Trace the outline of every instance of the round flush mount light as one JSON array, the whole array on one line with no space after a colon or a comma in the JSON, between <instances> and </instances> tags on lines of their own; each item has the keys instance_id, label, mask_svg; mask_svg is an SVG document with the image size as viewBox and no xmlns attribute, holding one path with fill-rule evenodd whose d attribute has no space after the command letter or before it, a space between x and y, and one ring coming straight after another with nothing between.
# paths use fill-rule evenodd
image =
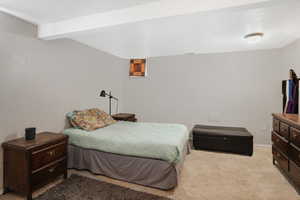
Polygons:
<instances>
[{"instance_id":1,"label":"round flush mount light","mask_svg":"<svg viewBox=\"0 0 300 200\"><path fill-rule=\"evenodd\" d=\"M251 33L244 36L244 39L249 43L256 43L261 41L264 35L264 33L258 32L254 32L256 33Z\"/></svg>"}]
</instances>

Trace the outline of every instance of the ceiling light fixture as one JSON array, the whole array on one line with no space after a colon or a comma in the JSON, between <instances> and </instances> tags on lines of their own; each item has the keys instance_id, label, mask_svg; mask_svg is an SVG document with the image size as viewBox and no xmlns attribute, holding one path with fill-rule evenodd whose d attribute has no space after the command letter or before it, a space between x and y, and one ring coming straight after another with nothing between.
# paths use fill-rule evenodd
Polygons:
<instances>
[{"instance_id":1,"label":"ceiling light fixture","mask_svg":"<svg viewBox=\"0 0 300 200\"><path fill-rule=\"evenodd\" d=\"M247 40L248 43L256 43L260 42L264 35L265 34L260 32L256 32L254 33L248 34L244 36L244 39Z\"/></svg>"}]
</instances>

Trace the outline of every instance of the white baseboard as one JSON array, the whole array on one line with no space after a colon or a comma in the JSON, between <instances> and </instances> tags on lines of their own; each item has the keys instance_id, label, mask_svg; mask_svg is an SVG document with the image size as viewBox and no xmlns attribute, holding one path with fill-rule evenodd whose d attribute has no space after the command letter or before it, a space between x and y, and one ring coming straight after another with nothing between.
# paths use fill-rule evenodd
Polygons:
<instances>
[{"instance_id":1,"label":"white baseboard","mask_svg":"<svg viewBox=\"0 0 300 200\"><path fill-rule=\"evenodd\" d=\"M254 146L259 147L266 147L271 148L273 146L270 144L254 144Z\"/></svg>"}]
</instances>

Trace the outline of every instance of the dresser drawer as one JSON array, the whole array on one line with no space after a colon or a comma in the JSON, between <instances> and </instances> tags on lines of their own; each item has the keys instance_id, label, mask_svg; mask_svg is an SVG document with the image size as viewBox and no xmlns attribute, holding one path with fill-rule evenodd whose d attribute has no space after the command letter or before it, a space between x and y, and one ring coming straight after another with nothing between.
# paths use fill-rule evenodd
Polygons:
<instances>
[{"instance_id":1,"label":"dresser drawer","mask_svg":"<svg viewBox=\"0 0 300 200\"><path fill-rule=\"evenodd\" d=\"M299 167L300 165L300 152L297 148L292 145L290 145L289 152L290 160L291 160L297 164Z\"/></svg>"},{"instance_id":2,"label":"dresser drawer","mask_svg":"<svg viewBox=\"0 0 300 200\"><path fill-rule=\"evenodd\" d=\"M59 176L64 174L66 172L67 168L67 163L66 159L63 159L54 164L37 171L32 174L32 184L34 189L36 189L46 184L51 180L54 179Z\"/></svg>"},{"instance_id":3,"label":"dresser drawer","mask_svg":"<svg viewBox=\"0 0 300 200\"><path fill-rule=\"evenodd\" d=\"M300 148L300 130L292 127L290 129L290 140L292 143Z\"/></svg>"},{"instance_id":4,"label":"dresser drawer","mask_svg":"<svg viewBox=\"0 0 300 200\"><path fill-rule=\"evenodd\" d=\"M273 131L277 132L278 134L280 130L280 121L279 120L274 118L273 121Z\"/></svg>"},{"instance_id":5,"label":"dresser drawer","mask_svg":"<svg viewBox=\"0 0 300 200\"><path fill-rule=\"evenodd\" d=\"M272 151L274 159L275 159L280 167L281 168L285 170L286 171L288 171L288 168L289 162L287 158L285 158L285 156L278 151L277 150L276 148L272 147Z\"/></svg>"},{"instance_id":6,"label":"dresser drawer","mask_svg":"<svg viewBox=\"0 0 300 200\"><path fill-rule=\"evenodd\" d=\"M274 146L287 156L288 154L288 147L289 149L288 145L289 146L287 141L284 141L286 140L280 137L281 136L275 135L277 134L273 132L272 135L272 141Z\"/></svg>"},{"instance_id":7,"label":"dresser drawer","mask_svg":"<svg viewBox=\"0 0 300 200\"><path fill-rule=\"evenodd\" d=\"M294 183L299 187L300 185L300 169L296 164L291 161L290 164L290 174Z\"/></svg>"},{"instance_id":8,"label":"dresser drawer","mask_svg":"<svg viewBox=\"0 0 300 200\"><path fill-rule=\"evenodd\" d=\"M285 123L281 122L280 123L280 129L279 134L287 139L289 139L289 125Z\"/></svg>"},{"instance_id":9,"label":"dresser drawer","mask_svg":"<svg viewBox=\"0 0 300 200\"><path fill-rule=\"evenodd\" d=\"M39 169L39 168L65 156L66 156L67 149L67 145L66 141L65 141L60 142L60 143L46 147L47 148L42 149L32 152L32 170L34 170Z\"/></svg>"}]
</instances>

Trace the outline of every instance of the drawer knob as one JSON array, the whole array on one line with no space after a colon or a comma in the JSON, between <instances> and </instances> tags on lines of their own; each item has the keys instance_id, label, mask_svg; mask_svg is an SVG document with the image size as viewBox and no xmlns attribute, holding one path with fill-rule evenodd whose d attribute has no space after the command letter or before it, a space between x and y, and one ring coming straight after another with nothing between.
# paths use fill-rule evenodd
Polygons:
<instances>
[{"instance_id":1,"label":"drawer knob","mask_svg":"<svg viewBox=\"0 0 300 200\"><path fill-rule=\"evenodd\" d=\"M51 156L54 156L55 155L55 151L50 151L47 153Z\"/></svg>"},{"instance_id":2,"label":"drawer knob","mask_svg":"<svg viewBox=\"0 0 300 200\"><path fill-rule=\"evenodd\" d=\"M278 143L281 141L278 139L275 141Z\"/></svg>"},{"instance_id":3,"label":"drawer knob","mask_svg":"<svg viewBox=\"0 0 300 200\"><path fill-rule=\"evenodd\" d=\"M279 153L275 154L278 155L276 156L280 158L280 154Z\"/></svg>"},{"instance_id":4,"label":"drawer knob","mask_svg":"<svg viewBox=\"0 0 300 200\"><path fill-rule=\"evenodd\" d=\"M54 166L53 168L51 168L48 170L50 173L54 172L55 168Z\"/></svg>"},{"instance_id":5,"label":"drawer knob","mask_svg":"<svg viewBox=\"0 0 300 200\"><path fill-rule=\"evenodd\" d=\"M295 140L296 139L298 135L295 133L293 133L292 136Z\"/></svg>"}]
</instances>

